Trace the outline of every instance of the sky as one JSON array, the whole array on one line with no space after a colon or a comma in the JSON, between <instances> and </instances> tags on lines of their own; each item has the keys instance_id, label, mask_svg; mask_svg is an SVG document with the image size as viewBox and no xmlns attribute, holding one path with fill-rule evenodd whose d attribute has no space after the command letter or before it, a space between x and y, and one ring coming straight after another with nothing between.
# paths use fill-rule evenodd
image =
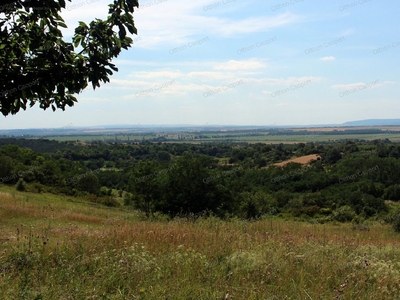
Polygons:
<instances>
[{"instance_id":1,"label":"sky","mask_svg":"<svg viewBox=\"0 0 400 300\"><path fill-rule=\"evenodd\" d=\"M76 95L79 102L63 111L42 110L36 106L3 118L0 122L0 129L33 128L56 128L80 126L130 124L135 125L171 125L175 124L208 125L261 125L266 126L332 124L365 119L400 118L400 2L396 0L350 0L328 1L306 0L151 0L139 1L140 7L134 11L135 24L138 30L133 46L113 61L120 70L111 77L110 82L93 91L90 84L83 93ZM70 40L78 21L89 22L95 18L106 18L109 0L72 0L61 13L69 28L63 32L65 39Z\"/></svg>"}]
</instances>

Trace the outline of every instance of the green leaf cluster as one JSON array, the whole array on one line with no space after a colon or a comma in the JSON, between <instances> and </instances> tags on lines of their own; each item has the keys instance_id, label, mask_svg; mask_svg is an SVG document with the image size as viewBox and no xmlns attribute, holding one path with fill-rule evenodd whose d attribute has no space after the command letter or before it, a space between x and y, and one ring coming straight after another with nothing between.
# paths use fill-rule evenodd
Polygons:
<instances>
[{"instance_id":1,"label":"green leaf cluster","mask_svg":"<svg viewBox=\"0 0 400 300\"><path fill-rule=\"evenodd\" d=\"M2 75L0 79L0 112L5 116L18 113L22 109L34 106L37 102L41 109L45 110L50 107L54 110L73 106L77 101L76 95L82 92L90 83L94 89L102 84L110 81L109 76L119 69L112 63L113 58L117 57L123 49L127 50L132 45L133 41L126 33L137 34L133 18L134 7L138 7L138 1L132 0L115 0L109 7L108 17L104 20L96 19L87 24L81 21L76 29L71 42L64 40L61 28L68 28L59 12L66 7L66 2L62 0L21 0L17 1L6 1L0 8L0 71Z\"/></svg>"}]
</instances>

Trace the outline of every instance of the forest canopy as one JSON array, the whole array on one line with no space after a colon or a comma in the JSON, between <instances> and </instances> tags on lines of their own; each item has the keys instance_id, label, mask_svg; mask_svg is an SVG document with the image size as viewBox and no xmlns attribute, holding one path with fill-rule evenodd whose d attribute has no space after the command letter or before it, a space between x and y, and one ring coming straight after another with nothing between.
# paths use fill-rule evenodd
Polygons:
<instances>
[{"instance_id":1,"label":"forest canopy","mask_svg":"<svg viewBox=\"0 0 400 300\"><path fill-rule=\"evenodd\" d=\"M355 219L384 218L388 212L388 201L400 201L400 159L400 144L375 142L309 143L268 145L264 144L230 143L187 144L183 143L101 143L83 144L42 140L2 139L7 145L0 147L0 161L1 167L0 182L7 185L16 185L21 179L25 184L26 190L68 195L72 197L81 197L107 205L132 207L150 216L158 212L169 217L186 216L214 215L223 218L237 217L251 219L274 215L288 216L298 218L313 218L322 222L331 220L350 221ZM276 163L315 154L319 157L307 164L289 163L279 167Z\"/></svg>"}]
</instances>

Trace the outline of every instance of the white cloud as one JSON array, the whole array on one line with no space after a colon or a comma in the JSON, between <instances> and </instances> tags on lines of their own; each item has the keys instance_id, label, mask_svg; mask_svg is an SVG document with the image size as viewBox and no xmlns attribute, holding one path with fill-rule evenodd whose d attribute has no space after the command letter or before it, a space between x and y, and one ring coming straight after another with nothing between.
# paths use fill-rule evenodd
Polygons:
<instances>
[{"instance_id":1,"label":"white cloud","mask_svg":"<svg viewBox=\"0 0 400 300\"><path fill-rule=\"evenodd\" d=\"M189 72L187 75L187 77L193 78L197 78L199 80L212 80L212 81L216 80L220 80L236 78L236 74L220 72L206 71L201 71L199 72Z\"/></svg>"},{"instance_id":2,"label":"white cloud","mask_svg":"<svg viewBox=\"0 0 400 300\"><path fill-rule=\"evenodd\" d=\"M361 82L357 82L359 83L343 84L339 84L331 86L331 88L336 89L351 89L359 87L357 86L365 85L365 83Z\"/></svg>"},{"instance_id":3,"label":"white cloud","mask_svg":"<svg viewBox=\"0 0 400 300\"><path fill-rule=\"evenodd\" d=\"M348 36L356 34L356 30L354 28L350 28L345 30L341 33L341 36Z\"/></svg>"},{"instance_id":4,"label":"white cloud","mask_svg":"<svg viewBox=\"0 0 400 300\"><path fill-rule=\"evenodd\" d=\"M172 71L164 70L162 71L142 71L134 72L129 75L129 77L140 78L146 79L163 78L178 78L183 76L183 73L180 71Z\"/></svg>"},{"instance_id":5,"label":"white cloud","mask_svg":"<svg viewBox=\"0 0 400 300\"><path fill-rule=\"evenodd\" d=\"M264 32L277 28L302 21L303 17L290 13L284 13L274 16L254 17L250 17L239 19L217 16L208 14L204 15L203 7L210 4L209 1L198 1L194 2L179 0L175 0L173 4L166 2L160 2L160 4L149 6L134 13L136 27L141 38L135 47L150 49L155 49L159 46L176 47L184 45L195 40L209 35L225 37L232 37L237 35ZM229 7L240 9L243 4L237 3L232 3ZM172 4L174 9L168 9ZM144 8L146 4L141 4Z\"/></svg>"},{"instance_id":6,"label":"white cloud","mask_svg":"<svg viewBox=\"0 0 400 300\"><path fill-rule=\"evenodd\" d=\"M307 76L303 76L301 77L288 77L287 79L279 78L248 78L247 77L246 82L259 84L265 85L280 86L289 86L303 83L309 81L312 83L319 82L323 79L320 77Z\"/></svg>"},{"instance_id":7,"label":"white cloud","mask_svg":"<svg viewBox=\"0 0 400 300\"><path fill-rule=\"evenodd\" d=\"M386 81L382 82L378 79L377 79L370 82L364 83L366 82L361 82L346 84L340 84L332 85L331 88L336 89L343 89L347 90L356 89L362 89L361 87L365 86L369 88L374 87L380 87L388 85L396 84L396 82L390 81Z\"/></svg>"},{"instance_id":8,"label":"white cloud","mask_svg":"<svg viewBox=\"0 0 400 300\"><path fill-rule=\"evenodd\" d=\"M193 32L194 29L197 34L207 31L214 34L217 33L227 35L235 35L239 33L244 33L265 31L291 23L300 21L303 17L290 13L282 13L274 16L252 17L239 19L235 18L220 17L215 14L216 10L212 10L213 14L209 14L209 11L203 8L214 3L210 0L200 0L196 1L176 0L172 3L167 1L151 1L140 2L140 7L135 11L134 16L137 23L144 26L138 26L146 30L155 28L154 32L173 32L177 38L180 34L186 32ZM227 10L237 13L231 15L243 15L241 12L243 8L252 4L239 1L231 1L222 6L225 17ZM168 10L166 14L166 9L173 8Z\"/></svg>"},{"instance_id":9,"label":"white cloud","mask_svg":"<svg viewBox=\"0 0 400 300\"><path fill-rule=\"evenodd\" d=\"M228 20L216 20L216 24L224 25L219 28L216 28L218 32L224 34L222 35L230 36L242 33L248 33L263 32L271 30L271 29L298 22L302 19L300 16L295 15L291 13L287 13L272 17L253 18L249 18L242 20L238 21Z\"/></svg>"},{"instance_id":10,"label":"white cloud","mask_svg":"<svg viewBox=\"0 0 400 300\"><path fill-rule=\"evenodd\" d=\"M230 61L223 63L219 64L214 68L217 70L226 70L233 71L249 69L257 69L264 68L266 65L260 61L254 60L243 60L245 61L230 60Z\"/></svg>"},{"instance_id":11,"label":"white cloud","mask_svg":"<svg viewBox=\"0 0 400 300\"><path fill-rule=\"evenodd\" d=\"M328 56L320 58L321 61L332 61L336 59L334 56Z\"/></svg>"},{"instance_id":12,"label":"white cloud","mask_svg":"<svg viewBox=\"0 0 400 300\"><path fill-rule=\"evenodd\" d=\"M137 91L132 94L128 94L122 97L122 99L127 99L131 100L136 99L141 99L147 97L175 96L186 96L192 92L196 92L200 95L207 90L207 86L198 84L191 83L187 84L175 81L171 84L163 88L156 89L156 84L153 83L148 85L145 89L140 89L137 85L135 89Z\"/></svg>"}]
</instances>

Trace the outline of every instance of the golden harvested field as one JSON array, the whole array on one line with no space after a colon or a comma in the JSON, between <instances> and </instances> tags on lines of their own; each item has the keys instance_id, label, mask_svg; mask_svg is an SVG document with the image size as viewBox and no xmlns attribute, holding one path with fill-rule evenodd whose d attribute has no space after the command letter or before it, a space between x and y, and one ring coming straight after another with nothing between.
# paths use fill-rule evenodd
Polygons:
<instances>
[{"instance_id":1,"label":"golden harvested field","mask_svg":"<svg viewBox=\"0 0 400 300\"><path fill-rule=\"evenodd\" d=\"M313 160L317 160L318 158L322 158L318 155L316 154L313 154L309 155L303 156L288 160L278 163L277 163L273 165L282 167L291 162L303 164L303 165L308 164Z\"/></svg>"}]
</instances>

